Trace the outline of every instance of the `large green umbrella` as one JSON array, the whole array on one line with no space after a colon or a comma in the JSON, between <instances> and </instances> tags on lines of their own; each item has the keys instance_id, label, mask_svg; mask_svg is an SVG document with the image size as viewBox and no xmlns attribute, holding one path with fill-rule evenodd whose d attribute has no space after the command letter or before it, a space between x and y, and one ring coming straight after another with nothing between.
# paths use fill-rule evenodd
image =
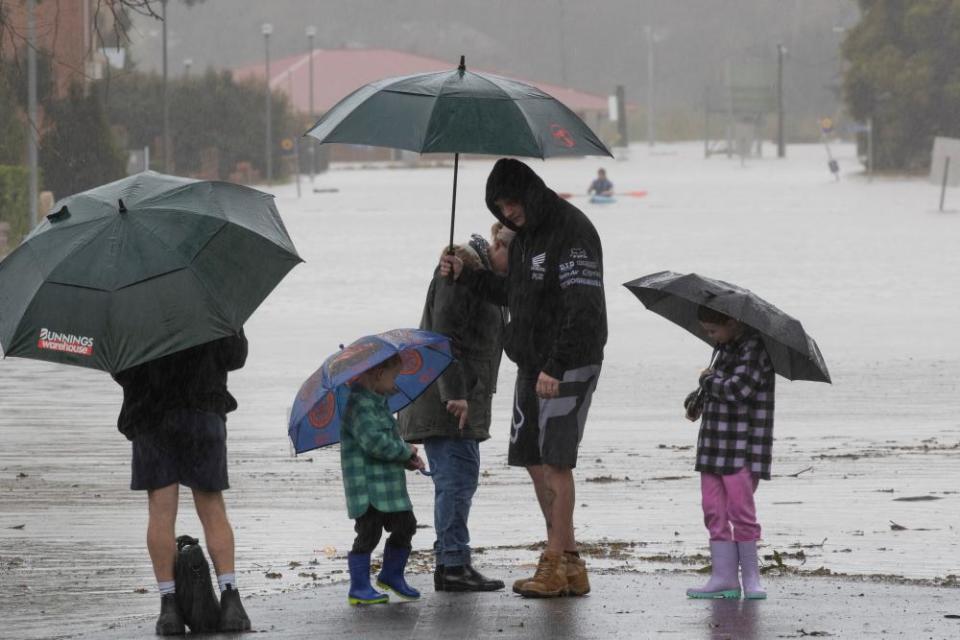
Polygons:
<instances>
[{"instance_id":1,"label":"large green umbrella","mask_svg":"<svg viewBox=\"0 0 960 640\"><path fill-rule=\"evenodd\" d=\"M459 67L453 70L387 78L365 85L338 102L306 133L325 143L358 144L402 149L424 153L454 153L453 197L451 215L450 245L453 241L459 153L467 153L545 158L561 156L613 155L579 117L559 101L536 87L506 77L467 71L462 55Z\"/></svg>"},{"instance_id":2,"label":"large green umbrella","mask_svg":"<svg viewBox=\"0 0 960 640\"><path fill-rule=\"evenodd\" d=\"M269 194L225 182L199 181L147 171L61 200L43 222L0 265L0 343L6 356L19 356L117 372L140 363L238 332L251 314L292 267L301 261Z\"/></svg>"}]
</instances>

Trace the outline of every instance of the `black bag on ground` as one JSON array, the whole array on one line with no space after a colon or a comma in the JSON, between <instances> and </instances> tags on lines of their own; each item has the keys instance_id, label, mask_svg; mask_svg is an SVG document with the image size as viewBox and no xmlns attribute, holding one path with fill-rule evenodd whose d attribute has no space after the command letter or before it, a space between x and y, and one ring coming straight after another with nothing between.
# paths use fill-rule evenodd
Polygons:
<instances>
[{"instance_id":1,"label":"black bag on ground","mask_svg":"<svg viewBox=\"0 0 960 640\"><path fill-rule=\"evenodd\" d=\"M184 535L177 537L177 554L175 566L175 587L176 600L185 621L193 633L216 631L219 623L220 607L213 588L209 565L198 540L189 536Z\"/></svg>"}]
</instances>

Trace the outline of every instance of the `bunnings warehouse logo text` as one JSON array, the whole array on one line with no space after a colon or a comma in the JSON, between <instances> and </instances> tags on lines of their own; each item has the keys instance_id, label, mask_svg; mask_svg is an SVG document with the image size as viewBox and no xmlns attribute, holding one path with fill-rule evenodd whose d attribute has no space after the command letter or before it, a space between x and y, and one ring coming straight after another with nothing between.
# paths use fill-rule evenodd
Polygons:
<instances>
[{"instance_id":1,"label":"bunnings warehouse logo text","mask_svg":"<svg viewBox=\"0 0 960 640\"><path fill-rule=\"evenodd\" d=\"M46 328L41 328L37 345L39 349L57 351L87 356L92 356L94 348L94 338L52 331Z\"/></svg>"}]
</instances>

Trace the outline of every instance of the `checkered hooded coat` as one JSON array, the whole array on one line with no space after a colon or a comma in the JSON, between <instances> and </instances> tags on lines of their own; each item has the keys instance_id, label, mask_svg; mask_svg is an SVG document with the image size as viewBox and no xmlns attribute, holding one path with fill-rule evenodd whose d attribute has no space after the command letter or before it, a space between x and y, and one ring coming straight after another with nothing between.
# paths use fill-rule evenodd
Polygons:
<instances>
[{"instance_id":1,"label":"checkered hooded coat","mask_svg":"<svg viewBox=\"0 0 960 640\"><path fill-rule=\"evenodd\" d=\"M735 341L719 346L717 358L710 373L701 377L700 385L704 392L704 404L697 448L696 470L723 475L733 474L743 468L749 468L752 473L763 479L769 480L772 460L775 372L759 334L750 330Z\"/></svg>"},{"instance_id":2,"label":"checkered hooded coat","mask_svg":"<svg viewBox=\"0 0 960 640\"><path fill-rule=\"evenodd\" d=\"M410 447L400 437L395 419L388 407L386 398L359 385L354 385L351 390L344 421L341 425L341 458L342 476L349 517L355 519L363 515L371 505L385 514L413 510L406 486L405 463L411 459Z\"/></svg>"}]
</instances>

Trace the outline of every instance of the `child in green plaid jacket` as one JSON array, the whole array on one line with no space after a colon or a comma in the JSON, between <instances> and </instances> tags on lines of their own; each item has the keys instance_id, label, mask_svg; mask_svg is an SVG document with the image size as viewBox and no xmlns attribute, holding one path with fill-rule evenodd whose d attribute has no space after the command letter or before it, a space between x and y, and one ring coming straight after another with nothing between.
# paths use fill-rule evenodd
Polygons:
<instances>
[{"instance_id":1,"label":"child in green plaid jacket","mask_svg":"<svg viewBox=\"0 0 960 640\"><path fill-rule=\"evenodd\" d=\"M344 421L341 426L341 467L349 517L355 519L356 538L348 558L351 580L348 602L352 605L387 603L388 596L373 589L370 582L370 555L379 542L384 529L391 533L385 544L382 567L376 586L390 590L403 599L410 600L419 599L420 593L404 581L404 570L412 548L411 541L416 529L416 521L406 487L405 470L424 469L424 463L418 456L417 446L405 443L397 431L396 420L388 408L387 397L394 392L395 380L402 367L402 359L396 355L360 375L351 388Z\"/></svg>"}]
</instances>

